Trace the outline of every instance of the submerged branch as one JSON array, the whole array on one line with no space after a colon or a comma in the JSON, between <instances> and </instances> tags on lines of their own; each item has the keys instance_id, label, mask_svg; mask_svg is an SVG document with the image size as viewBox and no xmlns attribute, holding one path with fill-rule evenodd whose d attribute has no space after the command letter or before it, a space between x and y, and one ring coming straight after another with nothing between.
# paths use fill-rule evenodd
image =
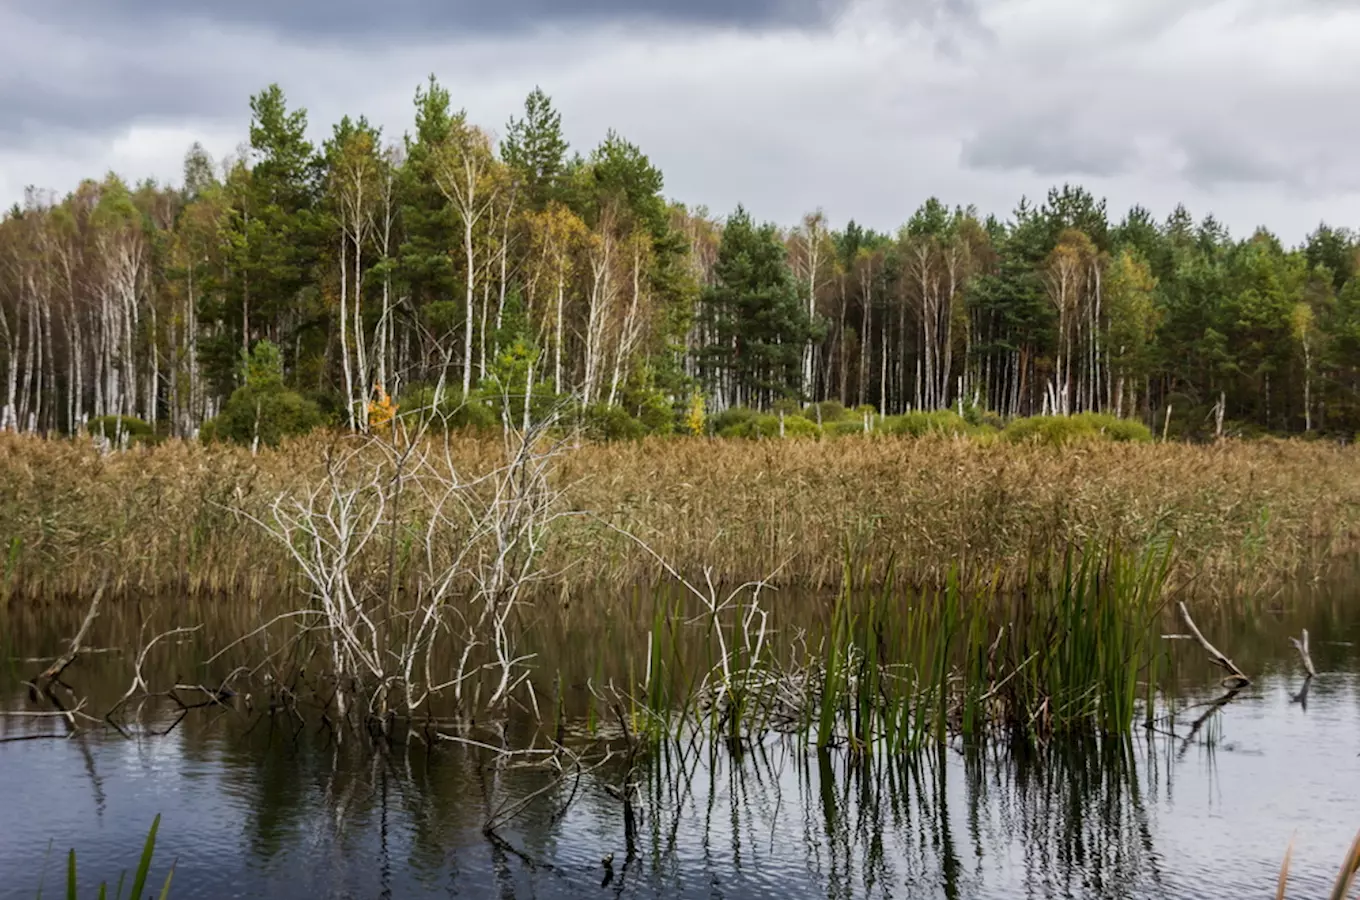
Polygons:
<instances>
[{"instance_id":1,"label":"submerged branch","mask_svg":"<svg viewBox=\"0 0 1360 900\"><path fill-rule=\"evenodd\" d=\"M1190 615L1184 601L1178 601L1178 609L1183 619L1192 636L1200 645L1210 657L1211 662L1226 670L1230 675L1221 681L1225 687L1232 689L1239 689L1250 684L1250 679L1229 658L1210 643L1202 634Z\"/></svg>"},{"instance_id":2,"label":"submerged branch","mask_svg":"<svg viewBox=\"0 0 1360 900\"><path fill-rule=\"evenodd\" d=\"M95 592L84 618L76 634L71 640L67 650L59 656L45 669L35 677L31 683L31 695L36 703L36 694L41 691L52 699L50 690L52 683L60 681L61 676L80 654L85 640L94 621L98 616L105 588L102 583Z\"/></svg>"}]
</instances>

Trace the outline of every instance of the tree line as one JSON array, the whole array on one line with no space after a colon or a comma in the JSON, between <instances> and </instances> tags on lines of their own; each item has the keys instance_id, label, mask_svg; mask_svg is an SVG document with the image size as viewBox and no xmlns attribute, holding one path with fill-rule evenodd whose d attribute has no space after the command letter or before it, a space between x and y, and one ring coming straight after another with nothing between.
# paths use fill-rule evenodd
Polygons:
<instances>
[{"instance_id":1,"label":"tree line","mask_svg":"<svg viewBox=\"0 0 1360 900\"><path fill-rule=\"evenodd\" d=\"M260 419L264 397L301 425L327 420L363 431L375 402L459 404L513 388L536 403L567 402L587 415L627 417L660 432L693 420L696 401L712 410L829 401L889 414L918 410L986 411L1003 417L1105 413L1194 432L1215 414L1247 430L1352 434L1360 425L1360 237L1324 224L1292 249L1264 229L1238 240L1210 216L1198 222L1181 206L1162 222L1138 206L1114 222L1102 201L1078 186L1055 187L1039 205L1023 199L1006 220L929 199L891 235L850 223L838 230L816 211L790 229L756 221L741 207L723 220L665 198L663 174L636 145L612 131L586 155L569 148L550 98L536 88L497 139L453 106L449 92L433 78L416 90L413 129L392 141L364 118L343 118L319 147L307 139L308 119L275 84L252 98L248 145L217 163L196 144L186 156L182 186L89 179L63 198L32 189L0 222L0 429L73 433L109 417L136 420L161 433L188 436L227 421Z\"/></svg>"}]
</instances>

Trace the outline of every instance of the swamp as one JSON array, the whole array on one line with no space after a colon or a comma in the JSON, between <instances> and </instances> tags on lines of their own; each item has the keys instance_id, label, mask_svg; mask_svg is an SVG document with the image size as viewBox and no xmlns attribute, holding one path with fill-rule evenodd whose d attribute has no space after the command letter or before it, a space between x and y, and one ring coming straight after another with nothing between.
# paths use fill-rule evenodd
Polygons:
<instances>
[{"instance_id":1,"label":"swamp","mask_svg":"<svg viewBox=\"0 0 1360 900\"><path fill-rule=\"evenodd\" d=\"M264 897L1095 898L1354 898L1360 846L1360 231L1323 223L1305 236L1255 227L1258 214L1354 216L1353 146L1329 109L1303 103L1354 62L1344 15L1275 10L1146 3L1042 13L997 2L457 3L337 4L309 18L297 3L149 4L51 4L0 8L12 97L0 131L0 181L0 420L0 897ZM229 152L220 97L268 62L339 119L324 130L274 82L249 97L249 130ZM1134 204L1121 216L1079 183L1033 193L1044 174L1081 175L1164 202L1178 184L1235 221ZM696 199L738 204L725 216L676 198L657 158L611 127L593 147L568 142L602 125L591 105L652 140L685 132L705 138L659 150ZM567 63L572 128L540 87L499 130L478 122L490 103ZM78 161L108 172L61 193L29 183ZM176 182L162 177L167 143L201 131ZM302 43L251 21L256 16L327 26ZM1114 66L1136 64L1150 101L1113 86ZM429 70L399 117L390 83ZM995 193L1010 181L1027 193L1003 216ZM1307 73L1285 51L1308 26ZM981 204L929 195L969 184ZM947 156L969 172L929 171Z\"/></svg>"},{"instance_id":2,"label":"swamp","mask_svg":"<svg viewBox=\"0 0 1360 900\"><path fill-rule=\"evenodd\" d=\"M1354 612L1360 461L1352 447L1300 441L1047 445L940 437L754 442L706 438L596 445L526 417L526 426L474 437L403 418L369 435L315 435L260 450L174 443L134 447L0 435L0 525L7 540L0 609L0 823L0 897L136 889L174 897L281 896L1162 898L1347 896L1360 863L1360 619Z\"/></svg>"}]
</instances>

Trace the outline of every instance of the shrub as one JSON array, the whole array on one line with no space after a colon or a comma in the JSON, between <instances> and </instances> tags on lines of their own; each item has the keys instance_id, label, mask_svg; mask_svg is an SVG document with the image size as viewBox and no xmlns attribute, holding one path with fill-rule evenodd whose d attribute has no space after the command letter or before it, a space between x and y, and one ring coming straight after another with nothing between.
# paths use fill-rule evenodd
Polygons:
<instances>
[{"instance_id":1,"label":"shrub","mask_svg":"<svg viewBox=\"0 0 1360 900\"><path fill-rule=\"evenodd\" d=\"M243 361L245 384L234 391L218 417L199 434L204 441L223 440L250 445L258 438L263 445L277 446L284 437L304 434L326 423L317 403L284 386L281 353L275 345L266 340L260 340Z\"/></svg>"},{"instance_id":2,"label":"shrub","mask_svg":"<svg viewBox=\"0 0 1360 900\"><path fill-rule=\"evenodd\" d=\"M820 436L821 430L816 423L800 415L785 416L783 425L785 437L795 438L816 437ZM773 435L779 435L779 422L777 416L773 416Z\"/></svg>"},{"instance_id":3,"label":"shrub","mask_svg":"<svg viewBox=\"0 0 1360 900\"><path fill-rule=\"evenodd\" d=\"M675 429L677 415L675 407L663 392L655 390L638 391L629 397L627 405L629 411L648 433L658 435L670 435Z\"/></svg>"},{"instance_id":4,"label":"shrub","mask_svg":"<svg viewBox=\"0 0 1360 900\"><path fill-rule=\"evenodd\" d=\"M974 430L965 420L952 410L939 410L926 412L918 411L898 416L886 417L879 422L878 427L885 434L921 437L928 434L957 435L966 435Z\"/></svg>"},{"instance_id":5,"label":"shrub","mask_svg":"<svg viewBox=\"0 0 1360 900\"><path fill-rule=\"evenodd\" d=\"M840 403L836 401L825 401L809 405L801 415L813 422L821 421L824 427L829 423L838 423L844 421L856 420L855 416Z\"/></svg>"},{"instance_id":6,"label":"shrub","mask_svg":"<svg viewBox=\"0 0 1360 900\"><path fill-rule=\"evenodd\" d=\"M499 428L501 424L496 411L489 402L474 391L470 399L466 403L461 392L444 390L436 408L435 399L435 389L428 385L407 390L399 401L401 419L413 418L420 422L429 422L434 426L463 429L484 430Z\"/></svg>"},{"instance_id":7,"label":"shrub","mask_svg":"<svg viewBox=\"0 0 1360 900\"><path fill-rule=\"evenodd\" d=\"M686 433L695 436L703 435L706 431L707 420L704 396L696 390L691 396L684 419L684 429Z\"/></svg>"},{"instance_id":8,"label":"shrub","mask_svg":"<svg viewBox=\"0 0 1360 900\"><path fill-rule=\"evenodd\" d=\"M598 402L582 410L581 424L586 436L591 439L607 442L611 441L640 439L646 435L647 429L644 424L633 417L621 407Z\"/></svg>"},{"instance_id":9,"label":"shrub","mask_svg":"<svg viewBox=\"0 0 1360 900\"><path fill-rule=\"evenodd\" d=\"M1007 425L1002 434L1004 439L1013 443L1034 442L1055 446L1062 446L1092 440L1108 440L1122 442L1151 440L1151 431L1140 422L1119 419L1105 414L1084 413L1072 416L1041 416L1018 419Z\"/></svg>"},{"instance_id":10,"label":"shrub","mask_svg":"<svg viewBox=\"0 0 1360 900\"><path fill-rule=\"evenodd\" d=\"M721 436L733 438L778 438L781 434L780 416L776 414L762 414L756 415L744 422L729 427L720 432ZM812 437L820 436L821 431L815 423L799 415L784 415L783 420L783 436L791 438Z\"/></svg>"},{"instance_id":11,"label":"shrub","mask_svg":"<svg viewBox=\"0 0 1360 900\"><path fill-rule=\"evenodd\" d=\"M261 444L276 447L284 437L304 434L324 424L325 420L316 404L298 393L279 386L260 386L246 385L235 390L218 417L205 425L200 437L206 441L220 440L249 445L258 437Z\"/></svg>"},{"instance_id":12,"label":"shrub","mask_svg":"<svg viewBox=\"0 0 1360 900\"><path fill-rule=\"evenodd\" d=\"M829 437L845 437L865 434L863 422L853 419L846 419L823 424L823 434Z\"/></svg>"},{"instance_id":13,"label":"shrub","mask_svg":"<svg viewBox=\"0 0 1360 900\"><path fill-rule=\"evenodd\" d=\"M732 407L710 417L709 419L713 433L723 436L744 436L736 433L736 430L752 421L757 415L756 411L745 407Z\"/></svg>"},{"instance_id":14,"label":"shrub","mask_svg":"<svg viewBox=\"0 0 1360 900\"><path fill-rule=\"evenodd\" d=\"M1152 434L1149 428L1140 421L1128 419L1121 419L1107 415L1095 417L1103 421L1102 428L1105 434L1112 440L1118 442L1146 442L1152 440Z\"/></svg>"},{"instance_id":15,"label":"shrub","mask_svg":"<svg viewBox=\"0 0 1360 900\"><path fill-rule=\"evenodd\" d=\"M125 435L129 444L152 441L155 436L154 428L139 418L124 416L102 416L90 420L86 426L89 433L97 436L102 435L117 443Z\"/></svg>"}]
</instances>

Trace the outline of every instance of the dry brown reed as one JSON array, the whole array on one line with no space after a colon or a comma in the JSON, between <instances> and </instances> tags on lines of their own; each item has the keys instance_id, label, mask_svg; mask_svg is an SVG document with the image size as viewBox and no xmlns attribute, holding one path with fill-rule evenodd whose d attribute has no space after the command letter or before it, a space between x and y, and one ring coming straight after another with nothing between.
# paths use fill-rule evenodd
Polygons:
<instances>
[{"instance_id":1,"label":"dry brown reed","mask_svg":"<svg viewBox=\"0 0 1360 900\"><path fill-rule=\"evenodd\" d=\"M1072 544L1091 545L1113 538L1132 548L1175 541L1176 563L1169 580L1196 593L1225 596L1319 574L1360 545L1360 449L1296 441L1224 442L1215 446L1103 443L1061 448L940 438L884 438L833 442L650 439L634 443L581 446L563 458L558 475L571 509L591 513L563 521L545 548L543 567L574 594L662 578L658 562L612 525L638 536L683 574L696 576L707 566L726 584L757 580L777 571L774 583L818 588L837 585L847 551L870 579L895 565L899 581L936 586L955 562L963 571L1020 585L1033 562ZM276 496L323 477L325 451L346 438L314 435L253 456L246 450L175 442L102 455L91 441L45 440L0 434L0 596L34 599L88 595L104 580L112 592L262 597L286 588L297 577L287 552L238 511L260 516ZM499 440L459 437L451 444L461 466L473 473L496 465Z\"/></svg>"}]
</instances>

